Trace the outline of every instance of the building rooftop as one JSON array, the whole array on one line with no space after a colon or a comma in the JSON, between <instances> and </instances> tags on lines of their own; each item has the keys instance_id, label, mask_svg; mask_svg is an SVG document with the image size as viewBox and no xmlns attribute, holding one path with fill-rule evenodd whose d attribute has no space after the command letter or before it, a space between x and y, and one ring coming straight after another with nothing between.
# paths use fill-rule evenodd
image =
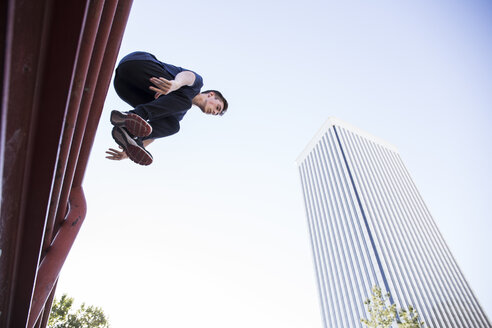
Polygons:
<instances>
[{"instance_id":1,"label":"building rooftop","mask_svg":"<svg viewBox=\"0 0 492 328\"><path fill-rule=\"evenodd\" d=\"M396 152L398 152L397 147L390 143L363 130L339 119L335 117L329 117L317 132L311 140L297 158L296 161L297 165L300 165L312 150L322 137L331 127L336 126L349 130L359 135L372 141Z\"/></svg>"}]
</instances>

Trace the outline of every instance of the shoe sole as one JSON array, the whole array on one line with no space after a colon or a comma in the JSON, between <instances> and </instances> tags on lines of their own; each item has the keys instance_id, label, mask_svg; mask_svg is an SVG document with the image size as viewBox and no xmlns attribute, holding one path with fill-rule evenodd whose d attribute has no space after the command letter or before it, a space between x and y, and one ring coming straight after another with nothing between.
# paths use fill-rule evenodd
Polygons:
<instances>
[{"instance_id":1,"label":"shoe sole","mask_svg":"<svg viewBox=\"0 0 492 328\"><path fill-rule=\"evenodd\" d=\"M133 113L126 114L122 114L121 112L115 110L111 112L110 120L113 125L119 127L125 127L129 133L136 137L144 137L149 136L152 132L152 127L149 123L139 116Z\"/></svg>"},{"instance_id":2,"label":"shoe sole","mask_svg":"<svg viewBox=\"0 0 492 328\"><path fill-rule=\"evenodd\" d=\"M127 135L118 127L114 127L112 131L112 136L116 143L121 146L131 160L137 164L146 166L152 164L153 160L152 156Z\"/></svg>"}]
</instances>

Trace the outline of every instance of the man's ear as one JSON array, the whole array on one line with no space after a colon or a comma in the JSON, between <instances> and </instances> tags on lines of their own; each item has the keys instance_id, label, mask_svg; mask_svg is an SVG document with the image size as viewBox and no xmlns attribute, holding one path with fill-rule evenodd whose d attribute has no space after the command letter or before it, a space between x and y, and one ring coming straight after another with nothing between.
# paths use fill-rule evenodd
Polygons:
<instances>
[{"instance_id":1,"label":"man's ear","mask_svg":"<svg viewBox=\"0 0 492 328\"><path fill-rule=\"evenodd\" d=\"M215 95L215 93L214 92L210 92L206 95L209 97L214 97Z\"/></svg>"}]
</instances>

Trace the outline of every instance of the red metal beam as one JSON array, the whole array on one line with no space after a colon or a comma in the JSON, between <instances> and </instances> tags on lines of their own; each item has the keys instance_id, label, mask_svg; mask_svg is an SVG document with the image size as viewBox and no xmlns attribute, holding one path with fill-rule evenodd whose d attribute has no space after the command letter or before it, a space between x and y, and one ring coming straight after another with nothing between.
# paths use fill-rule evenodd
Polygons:
<instances>
[{"instance_id":1,"label":"red metal beam","mask_svg":"<svg viewBox=\"0 0 492 328\"><path fill-rule=\"evenodd\" d=\"M88 115L90 111L90 106L84 106L88 99L92 99L93 91L86 85L93 79L97 79L102 61L102 57L107 41L118 0L110 0L105 3L104 10L102 1L97 7L93 2L89 10L89 15L94 14L100 18L90 23L99 25L95 26L85 25L88 32L84 32L84 41L91 41L89 54L86 48L84 56L79 57L79 67L86 65L80 61L90 61L90 65L77 70L76 77L78 72L85 76L79 76L84 91L80 98L76 100L76 106L69 106L69 114L71 128L65 129L69 132L63 135L70 140L63 138L63 142L71 142L64 148L62 145L62 152L66 158L66 163L59 165L57 172L62 176L58 180L59 185L53 190L58 193L55 205L50 209L50 214L58 213L56 223L53 216L48 222L51 228L46 231L50 235L54 228L64 224L67 205L75 168L75 164L77 160ZM53 287L58 277L60 266L66 259L73 241L70 243L63 243L66 248L62 247L63 253L58 246L56 267L51 268L53 261L44 262L44 271L39 271L33 298L30 321L28 327L32 327L45 305L47 291L53 292ZM46 254L46 258L53 256L51 250L52 244ZM97 39L104 47L99 49ZM98 10L98 13L90 13L94 10ZM77 234L72 234L74 240ZM57 211L52 209L57 206ZM59 231L56 236L63 232ZM61 165L65 167L60 170Z\"/></svg>"},{"instance_id":2,"label":"red metal beam","mask_svg":"<svg viewBox=\"0 0 492 328\"><path fill-rule=\"evenodd\" d=\"M48 322L52 306L54 300L58 279L52 289L50 296L49 296L47 301L46 301L42 316L42 320L38 319L39 325L40 328L46 327Z\"/></svg>"},{"instance_id":3,"label":"red metal beam","mask_svg":"<svg viewBox=\"0 0 492 328\"><path fill-rule=\"evenodd\" d=\"M0 100L1 104L0 111L0 186L3 186L3 175L2 175L4 163L5 138L6 128L7 107L3 106L4 102L4 95L7 88L8 90L8 84L9 68L6 64L7 58L11 57L3 50L0 54ZM8 15L9 9L12 5L12 0L8 1L4 1L0 2L0 49L7 50L7 37ZM0 209L1 207L1 195L0 197Z\"/></svg>"},{"instance_id":4,"label":"red metal beam","mask_svg":"<svg viewBox=\"0 0 492 328\"><path fill-rule=\"evenodd\" d=\"M2 129L5 136L5 141L3 149L2 194L0 242L2 253L0 260L0 307L2 311L0 318L0 327L11 327L13 302L16 290L20 248L22 243L22 234L24 223L24 209L26 193L26 182L29 178L31 165L33 136L31 129L37 115L37 102L40 86L39 81L42 76L45 50L42 40L46 38L49 22L47 16L51 10L51 2L45 1L17 3L13 0L8 2L5 36L5 56L2 97Z\"/></svg>"},{"instance_id":5,"label":"red metal beam","mask_svg":"<svg viewBox=\"0 0 492 328\"><path fill-rule=\"evenodd\" d=\"M101 22L99 18L103 0L57 0L35 1L8 0L0 3L0 43L6 49L0 56L3 66L0 70L2 103L0 120L0 178L2 188L0 234L0 327L27 327L45 327L60 270L68 254L85 215L85 202L82 217L71 225L64 219L68 205L80 204L81 185L90 152L131 6L132 0L105 0ZM43 241L47 251L42 257ZM90 2L91 15L86 18ZM52 234L56 235L51 244Z\"/></svg>"},{"instance_id":6,"label":"red metal beam","mask_svg":"<svg viewBox=\"0 0 492 328\"><path fill-rule=\"evenodd\" d=\"M58 163L55 176L46 228L43 250L47 250L52 241L53 231L55 228L55 217L58 210L62 211L65 214L66 209L58 206L63 183L65 176L69 154L72 147L73 136L79 112L80 103L84 92L84 88L91 58L104 4L104 0L91 1L89 8L81 45L81 49L78 59L68 107L67 115L64 126L61 146Z\"/></svg>"},{"instance_id":7,"label":"red metal beam","mask_svg":"<svg viewBox=\"0 0 492 328\"><path fill-rule=\"evenodd\" d=\"M80 159L77 166L76 173L73 184L75 186L81 186L89 157L94 141L95 135L102 111L104 103L111 80L112 75L124 32L130 12L133 0L120 0L116 11L109 39L106 46L106 50L95 89L95 93L91 105L94 110L87 123L86 132L80 153Z\"/></svg>"},{"instance_id":8,"label":"red metal beam","mask_svg":"<svg viewBox=\"0 0 492 328\"><path fill-rule=\"evenodd\" d=\"M82 187L72 189L70 197L70 208L66 219L54 239L49 251L41 262L39 269L39 273L30 314L28 327L33 327L42 311L46 302L54 287L53 280L56 281L67 255L67 250L70 250L84 220L86 215L86 203Z\"/></svg>"},{"instance_id":9,"label":"red metal beam","mask_svg":"<svg viewBox=\"0 0 492 328\"><path fill-rule=\"evenodd\" d=\"M96 82L100 72L104 54L115 15L116 9L118 4L118 0L107 0L104 6L101 22L93 51L87 79L84 88L86 91L82 100L79 111L79 115L73 138L72 152L67 164L66 175L61 194L59 208L62 209L66 208L68 200L68 196L72 187L76 187L81 185L72 185L73 179L79 158L80 154L81 145L86 129L87 121L91 107L94 111L103 109L98 109L92 105L92 101L95 90ZM56 224L61 224L64 219L64 213L59 211L56 218ZM95 130L89 133L95 134Z\"/></svg>"},{"instance_id":10,"label":"red metal beam","mask_svg":"<svg viewBox=\"0 0 492 328\"><path fill-rule=\"evenodd\" d=\"M62 210L67 205L63 198L70 192L77 162L79 158L79 152L82 146L82 137L86 137L93 141L96 129L85 129L88 118L99 119L111 77L122 36L131 6L131 1L125 0L119 2L115 0L110 0L105 3L100 26L93 50L91 61L78 116L65 175L56 222L55 224L63 223L64 219ZM49 268L50 264L46 261L45 271L40 270L33 301L32 315L36 315L41 303L45 301L45 291L50 290L58 277L60 267ZM70 250L71 244L65 243L66 248L57 253L59 264L64 262ZM102 102L95 105L92 101L95 90L100 94L104 93ZM102 80L107 81L105 90L96 86L96 81ZM80 157L85 167L87 163L87 157ZM45 272L51 272L49 277L44 277ZM113 57L109 59L105 55L109 53ZM46 256L51 256L51 247ZM107 67L103 70L105 62ZM117 42L113 41L116 37ZM116 43L117 48L113 47ZM40 284L44 285L38 288Z\"/></svg>"},{"instance_id":11,"label":"red metal beam","mask_svg":"<svg viewBox=\"0 0 492 328\"><path fill-rule=\"evenodd\" d=\"M46 74L38 76L37 84L40 88L39 104L34 109L39 109L39 115L34 116L36 124L29 129L33 137L33 141L27 150L32 151L32 158L28 163L36 163L30 167L27 183L24 188L27 196L21 203L25 212L19 219L28 220L29 224L24 224L22 228L18 254L17 277L12 303L12 310L11 327L24 327L28 320L28 310L30 306L37 273L47 214L55 170L57 163L61 134L72 84L75 66L80 46L81 32L84 26L87 9L87 0L69 1L55 0L48 16L50 27L46 38L41 40L41 46L45 48L45 60L43 68ZM26 26L30 26L29 17L22 17ZM22 94L25 88L21 87L16 91ZM39 1L28 1L34 3Z\"/></svg>"}]
</instances>

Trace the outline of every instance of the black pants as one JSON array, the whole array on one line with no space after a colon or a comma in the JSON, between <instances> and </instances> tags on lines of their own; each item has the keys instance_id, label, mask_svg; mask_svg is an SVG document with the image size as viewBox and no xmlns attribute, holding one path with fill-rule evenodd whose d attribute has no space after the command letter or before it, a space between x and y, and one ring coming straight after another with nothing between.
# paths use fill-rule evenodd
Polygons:
<instances>
[{"instance_id":1,"label":"black pants","mask_svg":"<svg viewBox=\"0 0 492 328\"><path fill-rule=\"evenodd\" d=\"M153 129L152 135L142 139L153 139L165 137L174 134L178 132L180 128L179 122L175 115L189 105L177 96L171 94L154 99L155 92L148 88L152 85L149 79L152 77L163 77L170 80L175 79L157 63L151 61L136 60L124 62L117 67L114 82L114 87L119 97L135 109L130 111L140 116L149 122ZM169 102L175 105L169 107Z\"/></svg>"}]
</instances>

